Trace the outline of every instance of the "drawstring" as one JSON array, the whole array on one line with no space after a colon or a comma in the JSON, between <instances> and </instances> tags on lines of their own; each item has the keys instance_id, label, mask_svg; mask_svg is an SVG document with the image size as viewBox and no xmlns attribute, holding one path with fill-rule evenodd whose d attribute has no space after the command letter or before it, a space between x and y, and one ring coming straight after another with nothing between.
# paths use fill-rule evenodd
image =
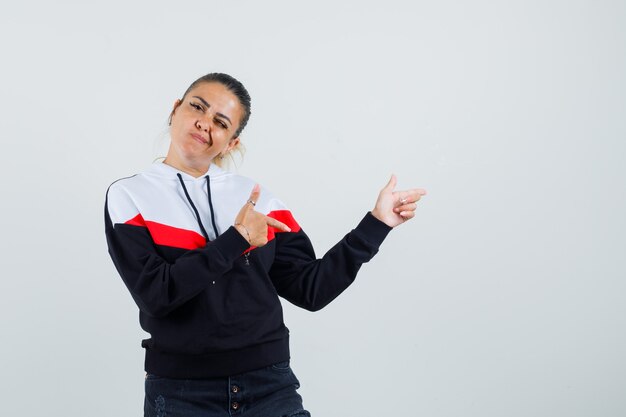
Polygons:
<instances>
[{"instance_id":1,"label":"drawstring","mask_svg":"<svg viewBox=\"0 0 626 417\"><path fill-rule=\"evenodd\" d=\"M199 213L192 200L188 192L180 173L177 173L177 176L182 187L186 197L192 208L194 212L198 222L198 224L206 240L209 241L209 237L203 224L200 217ZM216 237L218 236L218 233L216 225L210 190L210 178L207 174L205 177L207 181L207 186L208 200L211 213L211 220L214 232Z\"/></svg>"},{"instance_id":2,"label":"drawstring","mask_svg":"<svg viewBox=\"0 0 626 417\"><path fill-rule=\"evenodd\" d=\"M211 219L212 224L215 235L217 238L218 234L217 227L215 221L214 210L212 204L212 200L210 186L210 179L209 175L205 175L206 180L207 188L208 201L210 209Z\"/></svg>"},{"instance_id":3,"label":"drawstring","mask_svg":"<svg viewBox=\"0 0 626 417\"><path fill-rule=\"evenodd\" d=\"M199 213L192 200L188 192L180 173L177 173L177 176L182 187L184 191L185 195L193 210L196 216L198 224L207 242L209 241L208 235L201 220ZM212 227L216 237L219 236L215 220L214 209L213 209L211 192L210 187L210 176L206 174L208 202L210 210ZM250 265L249 257L251 252L247 251L244 254L245 261L245 265L248 266Z\"/></svg>"}]
</instances>

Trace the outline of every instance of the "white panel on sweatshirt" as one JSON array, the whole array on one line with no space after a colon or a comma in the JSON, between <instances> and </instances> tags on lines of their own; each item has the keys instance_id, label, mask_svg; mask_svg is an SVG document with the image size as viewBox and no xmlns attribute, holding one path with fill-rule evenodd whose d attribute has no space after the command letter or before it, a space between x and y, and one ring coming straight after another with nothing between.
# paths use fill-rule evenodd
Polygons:
<instances>
[{"instance_id":1,"label":"white panel on sweatshirt","mask_svg":"<svg viewBox=\"0 0 626 417\"><path fill-rule=\"evenodd\" d=\"M140 213L145 221L150 221L192 231L203 235L192 207L185 194L177 174L181 175L190 197L199 213L203 225L211 241L216 237L212 227L211 214L208 197L206 175L210 177L211 195L218 235L222 233L231 226L240 210L246 203L255 184L253 180L224 170L212 164L206 174L197 178L189 175L161 162L155 162L148 170L137 175L119 180L111 185L108 194L108 210L113 224L125 223ZM275 210L287 210L286 206L262 186L261 193L254 210L265 214Z\"/></svg>"}]
</instances>

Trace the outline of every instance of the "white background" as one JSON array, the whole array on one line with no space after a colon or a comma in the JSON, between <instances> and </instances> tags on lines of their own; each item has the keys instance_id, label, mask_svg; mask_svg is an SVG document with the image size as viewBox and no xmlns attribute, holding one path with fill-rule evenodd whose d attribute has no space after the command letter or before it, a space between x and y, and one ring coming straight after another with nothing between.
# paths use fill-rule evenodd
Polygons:
<instances>
[{"instance_id":1,"label":"white background","mask_svg":"<svg viewBox=\"0 0 626 417\"><path fill-rule=\"evenodd\" d=\"M355 284L322 312L309 313L285 304L285 320L292 333L292 365L300 380L306 407L316 416L626 416L626 233L626 4L620 1L287 1L229 1L21 2L3 6L0 14L2 174L0 317L1 414L13 416L140 416L143 402L143 357L138 312L108 256L104 236L103 207L106 188L113 180L144 170L167 144L167 118L172 104L193 80L210 71L228 72L243 81L253 97L253 115L242 139L249 151L236 170L261 182L288 204L321 255L359 221L393 171L398 175L400 188L421 187L428 189L413 221L394 230L372 262L364 266Z\"/></svg>"}]
</instances>

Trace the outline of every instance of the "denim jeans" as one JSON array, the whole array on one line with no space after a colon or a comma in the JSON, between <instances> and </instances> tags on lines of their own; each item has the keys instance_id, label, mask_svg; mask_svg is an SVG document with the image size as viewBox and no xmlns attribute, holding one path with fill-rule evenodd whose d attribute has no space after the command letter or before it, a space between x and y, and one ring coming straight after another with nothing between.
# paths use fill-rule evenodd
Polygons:
<instances>
[{"instance_id":1,"label":"denim jeans","mask_svg":"<svg viewBox=\"0 0 626 417\"><path fill-rule=\"evenodd\" d=\"M231 416L252 417L310 417L309 412L303 409L302 398L296 391L300 384L287 362L282 362L265 368L228 377L199 380L172 379L146 374L145 387L144 417L227 417Z\"/></svg>"}]
</instances>

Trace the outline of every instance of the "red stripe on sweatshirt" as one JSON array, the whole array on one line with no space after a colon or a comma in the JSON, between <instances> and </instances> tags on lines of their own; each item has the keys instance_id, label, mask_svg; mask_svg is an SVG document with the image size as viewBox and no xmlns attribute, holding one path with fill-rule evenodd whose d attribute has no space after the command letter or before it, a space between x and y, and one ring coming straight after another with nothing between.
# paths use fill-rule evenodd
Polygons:
<instances>
[{"instance_id":1,"label":"red stripe on sweatshirt","mask_svg":"<svg viewBox=\"0 0 626 417\"><path fill-rule=\"evenodd\" d=\"M124 224L146 227L149 231L155 244L186 249L194 249L206 246L206 241L204 237L194 231L178 228L155 222L149 221L145 221L142 216L139 214Z\"/></svg>"},{"instance_id":2,"label":"red stripe on sweatshirt","mask_svg":"<svg viewBox=\"0 0 626 417\"><path fill-rule=\"evenodd\" d=\"M267 216L275 219L287 225L291 230L291 232L298 232L300 229L300 227L289 210L277 210L269 212ZM280 230L278 230L273 227L268 227L268 242L275 238L275 233L284 233Z\"/></svg>"},{"instance_id":3,"label":"red stripe on sweatshirt","mask_svg":"<svg viewBox=\"0 0 626 417\"><path fill-rule=\"evenodd\" d=\"M275 210L267 214L267 216L275 219L287 225L291 230L291 232L296 232L300 231L300 227L289 210ZM274 239L276 233L285 233L272 227L268 227L268 234L267 236L268 242ZM243 252L246 253L256 248L256 246L253 246Z\"/></svg>"},{"instance_id":4,"label":"red stripe on sweatshirt","mask_svg":"<svg viewBox=\"0 0 626 417\"><path fill-rule=\"evenodd\" d=\"M137 216L125 222L125 224L147 227L155 244L166 246L188 249L194 249L206 246L206 241L204 237L193 231L182 229L151 221L145 221L139 213ZM289 226L292 232L298 232L301 228L289 210L276 210L268 213L268 217L273 218ZM267 236L268 242L275 238L275 233L284 233L272 227L268 227L268 234ZM249 251L257 247L252 247L245 251Z\"/></svg>"}]
</instances>

